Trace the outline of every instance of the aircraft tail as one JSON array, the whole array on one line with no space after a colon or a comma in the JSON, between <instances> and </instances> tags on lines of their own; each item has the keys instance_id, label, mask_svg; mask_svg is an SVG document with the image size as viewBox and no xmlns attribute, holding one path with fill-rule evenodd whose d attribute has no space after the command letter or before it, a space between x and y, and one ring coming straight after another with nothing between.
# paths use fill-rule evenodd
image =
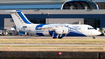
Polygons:
<instances>
[{"instance_id":1,"label":"aircraft tail","mask_svg":"<svg viewBox=\"0 0 105 59\"><path fill-rule=\"evenodd\" d=\"M26 17L20 10L8 10L4 12L10 12L15 24L17 27L27 24L31 24L31 23Z\"/></svg>"}]
</instances>

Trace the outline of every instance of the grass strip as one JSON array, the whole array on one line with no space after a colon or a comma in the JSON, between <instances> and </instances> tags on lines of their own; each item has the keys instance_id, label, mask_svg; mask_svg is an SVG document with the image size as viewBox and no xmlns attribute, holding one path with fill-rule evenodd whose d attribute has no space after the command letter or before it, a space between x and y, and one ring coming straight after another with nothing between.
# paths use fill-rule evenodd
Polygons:
<instances>
[{"instance_id":1,"label":"grass strip","mask_svg":"<svg viewBox=\"0 0 105 59\"><path fill-rule=\"evenodd\" d=\"M103 47L101 46L96 47L90 46L61 46L63 47L59 46L9 46L9 50L8 50L8 46L0 46L0 51L82 51L84 52L89 51L87 52L92 51L92 52L97 51L103 51L104 53Z\"/></svg>"},{"instance_id":2,"label":"grass strip","mask_svg":"<svg viewBox=\"0 0 105 59\"><path fill-rule=\"evenodd\" d=\"M105 44L105 39L0 39L0 44L4 43L4 44L8 43L7 44L11 43L9 44L23 44L21 43L26 44L33 44L38 43L42 43L46 44L44 43L48 44L46 43L53 44Z\"/></svg>"}]
</instances>

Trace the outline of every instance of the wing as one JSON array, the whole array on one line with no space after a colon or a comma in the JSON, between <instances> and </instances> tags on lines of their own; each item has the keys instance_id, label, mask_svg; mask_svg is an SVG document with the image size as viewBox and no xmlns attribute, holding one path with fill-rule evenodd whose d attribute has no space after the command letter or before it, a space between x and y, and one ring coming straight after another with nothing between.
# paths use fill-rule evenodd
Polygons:
<instances>
[{"instance_id":1,"label":"wing","mask_svg":"<svg viewBox=\"0 0 105 59\"><path fill-rule=\"evenodd\" d=\"M40 27L37 29L44 30L53 30L57 28L65 27L65 25L64 24L60 24L58 25L49 25L44 27Z\"/></svg>"}]
</instances>

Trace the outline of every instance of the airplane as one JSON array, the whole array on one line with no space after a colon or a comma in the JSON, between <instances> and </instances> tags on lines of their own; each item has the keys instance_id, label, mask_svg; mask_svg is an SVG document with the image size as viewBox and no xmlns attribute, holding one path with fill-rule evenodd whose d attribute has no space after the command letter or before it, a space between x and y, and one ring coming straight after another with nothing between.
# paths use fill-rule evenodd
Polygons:
<instances>
[{"instance_id":1,"label":"airplane","mask_svg":"<svg viewBox=\"0 0 105 59\"><path fill-rule=\"evenodd\" d=\"M93 26L82 24L35 24L30 22L26 17L21 10L7 10L4 12L10 12L16 26L16 29L22 31L29 33L35 34L39 36L50 36L54 38L59 38L60 39L66 36L94 36L99 35L102 33L100 32L92 27Z\"/></svg>"}]
</instances>

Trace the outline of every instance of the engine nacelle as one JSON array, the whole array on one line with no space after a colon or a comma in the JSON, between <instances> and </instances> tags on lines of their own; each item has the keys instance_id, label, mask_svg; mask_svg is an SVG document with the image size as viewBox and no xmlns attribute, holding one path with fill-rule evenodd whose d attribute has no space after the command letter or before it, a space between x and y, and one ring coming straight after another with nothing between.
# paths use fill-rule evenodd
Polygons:
<instances>
[{"instance_id":1,"label":"engine nacelle","mask_svg":"<svg viewBox=\"0 0 105 59\"><path fill-rule=\"evenodd\" d=\"M69 32L69 28L65 27L63 27L55 29L55 33L60 34L68 34Z\"/></svg>"}]
</instances>

